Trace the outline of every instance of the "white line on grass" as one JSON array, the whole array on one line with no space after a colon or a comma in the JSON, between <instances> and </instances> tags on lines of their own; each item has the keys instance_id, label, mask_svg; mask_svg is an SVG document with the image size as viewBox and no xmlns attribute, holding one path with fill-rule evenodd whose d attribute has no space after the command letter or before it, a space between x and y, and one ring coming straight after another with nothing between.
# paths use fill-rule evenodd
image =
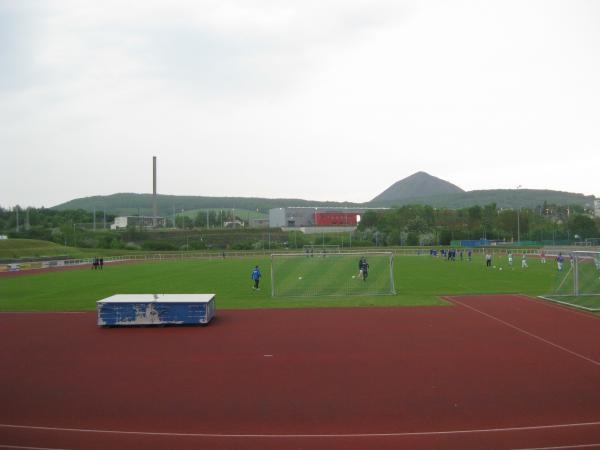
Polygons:
<instances>
[{"instance_id":1,"label":"white line on grass","mask_svg":"<svg viewBox=\"0 0 600 450\"><path fill-rule=\"evenodd\" d=\"M596 426L600 426L600 421L592 422L531 426L496 428L482 429L435 431L410 432L370 433L310 434L237 434L213 433L156 432L90 429L80 428L68 428L41 426L6 424L0 424L0 428L7 428L46 431L90 433L153 436L181 437L220 438L357 438L390 437L430 436L445 435L453 435L487 433L532 431Z\"/></svg>"},{"instance_id":2,"label":"white line on grass","mask_svg":"<svg viewBox=\"0 0 600 450\"><path fill-rule=\"evenodd\" d=\"M587 357L581 354L566 348L560 345L550 341L503 320L485 312L456 300L456 297L443 297L460 305L501 323L520 332L536 339L547 344L564 351L579 358L589 362L597 366L600 366L600 361L595 360Z\"/></svg>"},{"instance_id":3,"label":"white line on grass","mask_svg":"<svg viewBox=\"0 0 600 450\"><path fill-rule=\"evenodd\" d=\"M550 299L544 296L539 296L535 297L524 294L518 294L522 297L531 300L537 300L539 303L551 308L558 309L562 311L567 311L573 314L575 314L596 320L600 320L599 316L593 314L589 314L581 311L582 308L579 308L571 303L563 302ZM591 312L598 311L598 309L593 309L583 308L586 311ZM546 300L543 302L538 301L540 298ZM565 305L563 306L558 306L560 305ZM567 308L563 307L568 306Z\"/></svg>"}]
</instances>

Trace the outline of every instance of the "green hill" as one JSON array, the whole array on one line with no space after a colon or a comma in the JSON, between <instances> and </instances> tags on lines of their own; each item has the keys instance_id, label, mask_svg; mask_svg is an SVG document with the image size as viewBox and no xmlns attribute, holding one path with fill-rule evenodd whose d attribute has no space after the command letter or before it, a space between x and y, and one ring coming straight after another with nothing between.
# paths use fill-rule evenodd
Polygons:
<instances>
[{"instance_id":1,"label":"green hill","mask_svg":"<svg viewBox=\"0 0 600 450\"><path fill-rule=\"evenodd\" d=\"M278 198L274 199L254 197L220 197L157 195L160 216L172 216L173 212L196 215L199 210L236 210L236 215L243 218L257 218L265 216L271 208L300 206L373 207L401 206L408 204L420 204L453 209L494 203L501 208L536 207L543 204L578 205L587 208L593 207L594 197L581 194L550 190L518 189L504 189L465 191L450 183L422 172L419 172L394 184L370 201L366 203L341 202ZM153 198L152 194L118 193L106 196L95 196L76 199L55 206L51 209L62 210L82 209L88 211L105 211L110 214L121 215L151 215L153 210Z\"/></svg>"},{"instance_id":2,"label":"green hill","mask_svg":"<svg viewBox=\"0 0 600 450\"><path fill-rule=\"evenodd\" d=\"M450 194L458 194L466 192L457 186L439 178L430 175L424 172L418 172L395 183L373 199L371 203L392 202L401 200L432 196Z\"/></svg>"},{"instance_id":3,"label":"green hill","mask_svg":"<svg viewBox=\"0 0 600 450\"><path fill-rule=\"evenodd\" d=\"M432 195L376 202L372 205L383 206L400 206L410 204L426 204L434 207L455 209L479 205L484 205L494 203L500 208L511 208L528 207L533 208L545 203L563 205L579 205L590 209L593 205L594 197L581 194L549 190L515 189L498 190L479 190L453 194Z\"/></svg>"},{"instance_id":4,"label":"green hill","mask_svg":"<svg viewBox=\"0 0 600 450\"><path fill-rule=\"evenodd\" d=\"M273 199L250 197L213 197L193 196L157 195L159 214L165 216L172 215L173 209L177 212L192 210L205 210L234 209L238 210L255 211L266 215L269 209L288 206L355 206L359 204L346 202L313 201L298 199ZM153 194L118 193L106 196L95 196L76 199L51 207L58 210L83 209L89 211L94 209L117 215L151 215L153 208Z\"/></svg>"}]
</instances>

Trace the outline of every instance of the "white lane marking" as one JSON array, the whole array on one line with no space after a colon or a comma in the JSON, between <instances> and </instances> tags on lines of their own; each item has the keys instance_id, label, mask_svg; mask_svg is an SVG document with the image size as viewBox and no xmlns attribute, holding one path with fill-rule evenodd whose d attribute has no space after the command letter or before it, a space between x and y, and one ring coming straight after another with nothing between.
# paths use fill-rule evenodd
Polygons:
<instances>
[{"instance_id":1,"label":"white lane marking","mask_svg":"<svg viewBox=\"0 0 600 450\"><path fill-rule=\"evenodd\" d=\"M0 448L13 449L35 450L68 450L66 449L51 448L41 447L19 446L17 445L4 445L0 444Z\"/></svg>"},{"instance_id":2,"label":"white lane marking","mask_svg":"<svg viewBox=\"0 0 600 450\"><path fill-rule=\"evenodd\" d=\"M568 312L576 315L580 317L584 317L589 318L595 320L600 320L600 316L594 314L590 314L582 311L573 307L566 307L556 303L547 300L541 301L540 298L544 298L539 296L535 297L525 294L518 294L518 296L523 298L527 300L534 300L538 304L543 305L550 308L564 312Z\"/></svg>"},{"instance_id":3,"label":"white lane marking","mask_svg":"<svg viewBox=\"0 0 600 450\"><path fill-rule=\"evenodd\" d=\"M93 312L93 311L86 312L82 311L1 311L0 315L20 315L41 314L45 314L49 315L54 314L87 314Z\"/></svg>"},{"instance_id":4,"label":"white lane marking","mask_svg":"<svg viewBox=\"0 0 600 450\"><path fill-rule=\"evenodd\" d=\"M587 444L573 445L559 446L543 447L527 448L513 449L516 450L546 450L567 449L590 448L600 448L600 443L596 443L594 444Z\"/></svg>"},{"instance_id":5,"label":"white lane marking","mask_svg":"<svg viewBox=\"0 0 600 450\"><path fill-rule=\"evenodd\" d=\"M315 434L237 434L215 433L194 433L172 432L156 432L134 431L69 428L7 424L0 424L0 428L7 428L46 431L91 433L156 436L185 437L226 438L322 438L397 437L424 436L449 435L507 432L534 431L542 430L572 428L596 426L600 426L600 421L592 422L531 426L497 428L481 429L435 431L411 432L369 433Z\"/></svg>"},{"instance_id":6,"label":"white lane marking","mask_svg":"<svg viewBox=\"0 0 600 450\"><path fill-rule=\"evenodd\" d=\"M463 303L457 300L456 297L444 297L460 305L501 323L520 332L568 353L579 358L589 362L597 366L600 366L600 361L594 360L560 345L550 341L532 333L496 317L471 306Z\"/></svg>"}]
</instances>

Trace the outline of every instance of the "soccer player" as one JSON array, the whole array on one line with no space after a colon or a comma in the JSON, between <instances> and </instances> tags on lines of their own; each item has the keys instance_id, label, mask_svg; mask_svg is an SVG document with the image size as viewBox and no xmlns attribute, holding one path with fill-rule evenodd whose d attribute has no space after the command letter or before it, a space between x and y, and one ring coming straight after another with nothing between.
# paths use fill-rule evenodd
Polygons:
<instances>
[{"instance_id":1,"label":"soccer player","mask_svg":"<svg viewBox=\"0 0 600 450\"><path fill-rule=\"evenodd\" d=\"M563 262L564 258L563 259L562 253L559 253L558 257L557 258L557 269L559 272L562 271L563 266Z\"/></svg>"},{"instance_id":2,"label":"soccer player","mask_svg":"<svg viewBox=\"0 0 600 450\"><path fill-rule=\"evenodd\" d=\"M513 257L512 252L509 251L508 256L508 262L509 266L511 266L512 268L513 262Z\"/></svg>"},{"instance_id":3,"label":"soccer player","mask_svg":"<svg viewBox=\"0 0 600 450\"><path fill-rule=\"evenodd\" d=\"M259 287L259 283L261 275L261 273L258 265L257 264L251 274L251 279L254 280L254 284L253 289L256 290L260 290Z\"/></svg>"},{"instance_id":4,"label":"soccer player","mask_svg":"<svg viewBox=\"0 0 600 450\"><path fill-rule=\"evenodd\" d=\"M541 262L543 264L547 263L546 262L545 252L542 250L540 254Z\"/></svg>"},{"instance_id":5,"label":"soccer player","mask_svg":"<svg viewBox=\"0 0 600 450\"><path fill-rule=\"evenodd\" d=\"M490 252L487 252L485 256L486 262L486 267L491 267L492 261L492 256Z\"/></svg>"},{"instance_id":6,"label":"soccer player","mask_svg":"<svg viewBox=\"0 0 600 450\"><path fill-rule=\"evenodd\" d=\"M527 261L527 257L525 253L523 253L522 258L522 268L527 268L528 266Z\"/></svg>"},{"instance_id":7,"label":"soccer player","mask_svg":"<svg viewBox=\"0 0 600 450\"><path fill-rule=\"evenodd\" d=\"M361 271L362 269L362 275L363 281L366 281L368 274L369 265L366 259L366 258L363 257L362 262L362 266Z\"/></svg>"}]
</instances>

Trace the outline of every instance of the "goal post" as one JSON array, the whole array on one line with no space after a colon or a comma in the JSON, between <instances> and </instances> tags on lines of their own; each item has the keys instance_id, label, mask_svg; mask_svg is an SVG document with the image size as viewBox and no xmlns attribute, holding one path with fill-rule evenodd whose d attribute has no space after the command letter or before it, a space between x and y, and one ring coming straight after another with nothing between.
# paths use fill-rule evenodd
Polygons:
<instances>
[{"instance_id":1,"label":"goal post","mask_svg":"<svg viewBox=\"0 0 600 450\"><path fill-rule=\"evenodd\" d=\"M562 265L562 270L558 270L555 279L554 285L550 293L541 297L545 299L591 311L600 311L600 252L594 251L574 251L569 254L564 256L564 262Z\"/></svg>"},{"instance_id":2,"label":"goal post","mask_svg":"<svg viewBox=\"0 0 600 450\"><path fill-rule=\"evenodd\" d=\"M337 253L277 253L271 255L271 297L300 297L392 295L396 294L394 278L394 260L392 252L341 252ZM367 263L367 270L361 271L358 264L363 257Z\"/></svg>"}]
</instances>

